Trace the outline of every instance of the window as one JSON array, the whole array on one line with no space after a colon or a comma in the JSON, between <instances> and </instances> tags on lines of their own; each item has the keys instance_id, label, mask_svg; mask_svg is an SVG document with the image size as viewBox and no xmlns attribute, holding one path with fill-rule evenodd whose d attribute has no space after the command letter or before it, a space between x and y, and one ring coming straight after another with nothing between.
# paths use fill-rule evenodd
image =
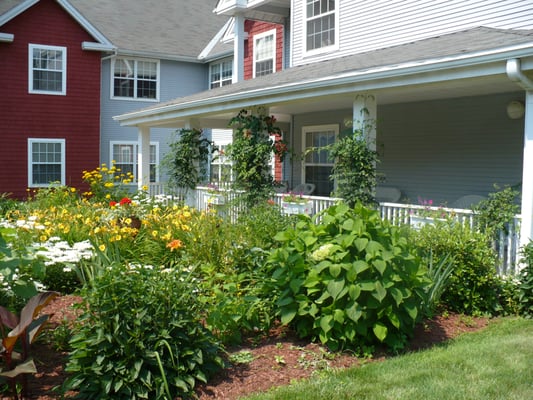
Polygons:
<instances>
[{"instance_id":1,"label":"window","mask_svg":"<svg viewBox=\"0 0 533 400\"><path fill-rule=\"evenodd\" d=\"M138 146L136 142L111 142L111 148L112 160L114 160L116 168L125 174L129 172L137 179L137 148ZM159 156L158 143L150 143L150 182L159 182L158 172Z\"/></svg>"},{"instance_id":2,"label":"window","mask_svg":"<svg viewBox=\"0 0 533 400\"><path fill-rule=\"evenodd\" d=\"M214 88L228 85L232 83L232 79L233 59L227 59L220 62L214 63L210 65L210 89Z\"/></svg>"},{"instance_id":3,"label":"window","mask_svg":"<svg viewBox=\"0 0 533 400\"><path fill-rule=\"evenodd\" d=\"M305 37L306 42L305 47L308 52L334 46L338 46L338 29L335 28L338 24L338 7L336 7L336 0L307 0L305 13L306 17L305 28L306 32Z\"/></svg>"},{"instance_id":4,"label":"window","mask_svg":"<svg viewBox=\"0 0 533 400\"><path fill-rule=\"evenodd\" d=\"M159 61L154 61L118 58L113 60L112 65L113 77L111 98L122 98L146 100L158 100L159 96Z\"/></svg>"},{"instance_id":5,"label":"window","mask_svg":"<svg viewBox=\"0 0 533 400\"><path fill-rule=\"evenodd\" d=\"M254 62L253 66L254 72L254 77L270 74L275 72L276 58L276 30L272 30L259 35L254 36Z\"/></svg>"},{"instance_id":6,"label":"window","mask_svg":"<svg viewBox=\"0 0 533 400\"><path fill-rule=\"evenodd\" d=\"M28 139L28 187L46 187L53 183L65 185L65 139Z\"/></svg>"},{"instance_id":7,"label":"window","mask_svg":"<svg viewBox=\"0 0 533 400\"><path fill-rule=\"evenodd\" d=\"M303 181L307 183L312 183L316 185L316 194L319 195L329 196L333 189L333 183L330 179L334 162L329 157L329 151L320 149L334 143L339 131L338 125L323 125L321 126L315 126L303 127L303 152L306 154L303 165ZM318 149L308 153L308 149Z\"/></svg>"},{"instance_id":8,"label":"window","mask_svg":"<svg viewBox=\"0 0 533 400\"><path fill-rule=\"evenodd\" d=\"M214 150L212 154L211 166L210 171L210 182L219 184L231 182L232 180L232 163L225 154L225 152L227 145L218 145Z\"/></svg>"},{"instance_id":9,"label":"window","mask_svg":"<svg viewBox=\"0 0 533 400\"><path fill-rule=\"evenodd\" d=\"M62 95L66 95L66 61L67 51L65 47L37 45L33 44L29 44L29 92L33 93Z\"/></svg>"}]
</instances>

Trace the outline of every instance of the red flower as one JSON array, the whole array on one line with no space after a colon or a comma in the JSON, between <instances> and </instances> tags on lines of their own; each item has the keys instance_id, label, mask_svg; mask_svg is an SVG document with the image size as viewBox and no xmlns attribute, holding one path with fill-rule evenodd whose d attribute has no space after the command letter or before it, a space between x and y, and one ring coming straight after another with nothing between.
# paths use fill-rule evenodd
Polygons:
<instances>
[{"instance_id":1,"label":"red flower","mask_svg":"<svg viewBox=\"0 0 533 400\"><path fill-rule=\"evenodd\" d=\"M110 207L115 207L117 204L117 202L115 201L110 201L109 204Z\"/></svg>"},{"instance_id":2,"label":"red flower","mask_svg":"<svg viewBox=\"0 0 533 400\"><path fill-rule=\"evenodd\" d=\"M126 197L125 197L121 199L119 203L122 206L127 205L132 203L131 199L130 199Z\"/></svg>"}]
</instances>

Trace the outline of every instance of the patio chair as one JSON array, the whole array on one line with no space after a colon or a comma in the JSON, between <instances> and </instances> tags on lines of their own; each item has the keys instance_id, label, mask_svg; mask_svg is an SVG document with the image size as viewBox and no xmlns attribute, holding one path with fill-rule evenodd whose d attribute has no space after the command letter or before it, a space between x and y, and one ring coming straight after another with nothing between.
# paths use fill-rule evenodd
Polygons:
<instances>
[{"instance_id":1,"label":"patio chair","mask_svg":"<svg viewBox=\"0 0 533 400\"><path fill-rule=\"evenodd\" d=\"M466 209L470 209L481 201L486 199L486 197L478 195L466 195L461 197L452 203L450 205L451 208Z\"/></svg>"},{"instance_id":2,"label":"patio chair","mask_svg":"<svg viewBox=\"0 0 533 400\"><path fill-rule=\"evenodd\" d=\"M401 197L401 191L397 188L395 187L380 186L376 187L376 200L381 203L382 202L386 202L395 203L399 201Z\"/></svg>"},{"instance_id":3,"label":"patio chair","mask_svg":"<svg viewBox=\"0 0 533 400\"><path fill-rule=\"evenodd\" d=\"M316 188L315 184L309 183L303 183L298 185L292 189L292 192L296 194L309 195L310 195L314 192Z\"/></svg>"}]
</instances>

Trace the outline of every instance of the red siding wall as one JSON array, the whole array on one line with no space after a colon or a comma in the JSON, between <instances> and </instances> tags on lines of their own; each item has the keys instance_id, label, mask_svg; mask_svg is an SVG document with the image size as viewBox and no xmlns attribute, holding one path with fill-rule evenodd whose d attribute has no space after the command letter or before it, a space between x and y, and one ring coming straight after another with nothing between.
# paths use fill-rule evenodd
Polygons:
<instances>
[{"instance_id":1,"label":"red siding wall","mask_svg":"<svg viewBox=\"0 0 533 400\"><path fill-rule=\"evenodd\" d=\"M254 36L271 30L276 28L276 71L281 71L283 63L283 25L253 20L245 20L245 30L248 34L248 39L245 43L244 64L244 78L245 80L253 78L253 54ZM282 165L277 156L276 156L274 180L281 181L282 179Z\"/></svg>"},{"instance_id":2,"label":"red siding wall","mask_svg":"<svg viewBox=\"0 0 533 400\"><path fill-rule=\"evenodd\" d=\"M82 171L94 169L99 163L100 78L100 53L85 51L81 50L82 41L91 41L95 40L53 0L42 0L0 28L1 32L15 34L14 43L0 43L0 193L10 193L19 198L25 197L28 180L27 138L51 138L66 139L66 185L86 189L81 179ZM29 94L28 79L28 43L46 45L63 46L67 48L67 91L65 96L57 95Z\"/></svg>"},{"instance_id":3,"label":"red siding wall","mask_svg":"<svg viewBox=\"0 0 533 400\"><path fill-rule=\"evenodd\" d=\"M251 79L253 76L253 52L254 36L261 33L274 29L276 29L276 71L280 71L282 69L283 55L283 25L253 20L245 20L245 30L248 34L248 39L245 43L244 64L244 79Z\"/></svg>"}]
</instances>

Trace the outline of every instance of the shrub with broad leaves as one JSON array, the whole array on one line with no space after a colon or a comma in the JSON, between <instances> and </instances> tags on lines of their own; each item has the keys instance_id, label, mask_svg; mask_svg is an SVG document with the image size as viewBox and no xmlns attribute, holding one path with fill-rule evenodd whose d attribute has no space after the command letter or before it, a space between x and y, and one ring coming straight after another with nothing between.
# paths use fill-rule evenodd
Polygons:
<instances>
[{"instance_id":1,"label":"shrub with broad leaves","mask_svg":"<svg viewBox=\"0 0 533 400\"><path fill-rule=\"evenodd\" d=\"M276 235L275 239L281 243L281 247L272 251L268 262L273 276L273 290L279 294L277 302L282 323L292 325L301 337L317 338L332 349L355 348L382 343L393 349L402 348L422 315L427 299L427 293L431 283L427 276L427 269L416 255L404 231L381 219L378 212L358 204L353 208L341 204L329 208L318 216L316 223L306 216L301 216L296 225Z\"/></svg>"}]
</instances>

